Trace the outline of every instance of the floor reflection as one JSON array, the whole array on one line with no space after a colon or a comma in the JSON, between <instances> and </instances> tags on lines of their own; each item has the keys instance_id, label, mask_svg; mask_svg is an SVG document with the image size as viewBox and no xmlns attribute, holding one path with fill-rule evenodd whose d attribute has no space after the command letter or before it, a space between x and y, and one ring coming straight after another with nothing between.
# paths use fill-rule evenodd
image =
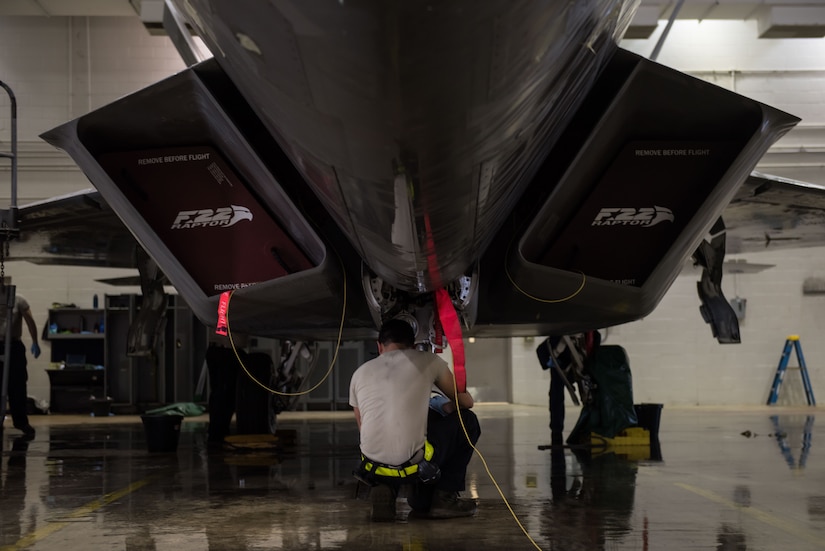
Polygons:
<instances>
[{"instance_id":1,"label":"floor reflection","mask_svg":"<svg viewBox=\"0 0 825 551\"><path fill-rule=\"evenodd\" d=\"M774 437L786 462L791 469L801 469L805 468L811 447L813 426L814 422L814 415L807 415L801 428L801 443L798 460L795 458L794 453L789 443L796 436L800 436L800 427L794 422L798 419L785 416L773 415L770 417L774 430Z\"/></svg>"},{"instance_id":2,"label":"floor reflection","mask_svg":"<svg viewBox=\"0 0 825 551\"><path fill-rule=\"evenodd\" d=\"M723 523L720 527L717 536L717 551L745 551L748 549L746 537L741 531L727 524Z\"/></svg>"},{"instance_id":3,"label":"floor reflection","mask_svg":"<svg viewBox=\"0 0 825 551\"><path fill-rule=\"evenodd\" d=\"M473 457L468 474L468 493L480 499L477 517L442 522L412 518L390 524L371 524L365 493L356 499L356 483L351 473L357 459L357 429L351 415L284 415L277 444L252 443L228 451L208 446L204 418L185 419L176 453L149 453L140 418L101 421L87 418L68 423L58 418L37 420L37 438L26 442L5 431L0 469L0 549L54 550L59 549L154 551L279 549L292 550L473 550L534 548L513 518L514 513L541 550L658 549L825 549L825 496L822 491L825 467L812 445L817 433L813 412L668 410L663 417L660 432L661 445L642 455L567 448L537 449L549 439L545 409L520 406L479 406L483 434L478 446L485 458ZM743 427L762 438L741 438Z\"/></svg>"},{"instance_id":4,"label":"floor reflection","mask_svg":"<svg viewBox=\"0 0 825 551\"><path fill-rule=\"evenodd\" d=\"M600 549L608 542L617 542L632 530L630 520L633 512L637 467L637 462L612 452L602 453L587 449L570 449L555 445L550 451L551 463L551 485L552 499L548 508L545 512L542 532L553 545L563 549Z\"/></svg>"},{"instance_id":5,"label":"floor reflection","mask_svg":"<svg viewBox=\"0 0 825 551\"><path fill-rule=\"evenodd\" d=\"M13 542L18 540L31 524L25 517L26 484L27 453L29 446L30 438L19 436L11 440L11 447L9 451L3 454L5 461L0 479L0 502L2 502L2 525L0 525L0 533L3 537L0 543Z\"/></svg>"}]
</instances>

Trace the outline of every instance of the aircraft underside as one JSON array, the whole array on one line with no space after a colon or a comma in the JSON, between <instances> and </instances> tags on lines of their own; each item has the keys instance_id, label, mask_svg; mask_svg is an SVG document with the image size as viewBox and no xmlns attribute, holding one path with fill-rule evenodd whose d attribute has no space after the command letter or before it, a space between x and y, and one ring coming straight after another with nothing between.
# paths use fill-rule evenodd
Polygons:
<instances>
[{"instance_id":1,"label":"aircraft underside","mask_svg":"<svg viewBox=\"0 0 825 551\"><path fill-rule=\"evenodd\" d=\"M652 312L688 259L697 252L708 273L705 294L711 302L720 285L712 274L724 258L724 242L702 242L765 151L799 120L792 116L617 48L635 3L604 0L582 3L514 2L451 2L434 5L387 1L286 3L259 1L190 0L175 3L216 56L44 134L44 140L70 153L105 201L202 321L214 326L220 294L231 290L230 319L232 330L256 335L321 340L371 338L383 319L402 316L416 324L421 342L439 344L441 336L432 293L446 287L467 335L492 336L567 334L633 321ZM737 330L721 330L728 342L738 340Z\"/></svg>"}]
</instances>

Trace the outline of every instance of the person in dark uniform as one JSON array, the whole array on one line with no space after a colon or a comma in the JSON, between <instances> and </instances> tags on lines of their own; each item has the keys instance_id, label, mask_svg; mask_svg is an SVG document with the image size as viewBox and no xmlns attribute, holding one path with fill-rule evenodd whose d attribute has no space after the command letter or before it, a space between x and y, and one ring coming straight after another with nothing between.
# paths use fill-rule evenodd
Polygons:
<instances>
[{"instance_id":1,"label":"person in dark uniform","mask_svg":"<svg viewBox=\"0 0 825 551\"><path fill-rule=\"evenodd\" d=\"M246 343L243 337L232 335L236 349L234 349L228 337L213 335L210 340L205 356L209 378L210 392L208 402L209 423L207 433L209 443L220 443L231 433L230 428L232 418L236 410L236 393L238 376L241 369L238 357L244 362L245 354L241 346Z\"/></svg>"},{"instance_id":2,"label":"person in dark uniform","mask_svg":"<svg viewBox=\"0 0 825 551\"><path fill-rule=\"evenodd\" d=\"M28 303L24 297L16 295L15 302L11 318L11 328L10 367L8 377L8 403L14 427L22 431L28 439L34 438L35 430L29 423L27 411L27 384L28 376L27 367L26 348L22 341L22 326L24 320L32 340L31 353L36 358L40 356L37 328ZM7 309L4 305L0 310L0 364L5 356L5 344L7 313Z\"/></svg>"},{"instance_id":3,"label":"person in dark uniform","mask_svg":"<svg viewBox=\"0 0 825 551\"><path fill-rule=\"evenodd\" d=\"M562 372L569 372L572 361L571 353L560 336L551 336L546 339L538 346L536 350L539 361L543 369L549 369L551 378L549 392L550 427L553 444L561 444L563 440L563 432L565 420L565 385ZM554 365L553 356L558 360L558 368Z\"/></svg>"},{"instance_id":4,"label":"person in dark uniform","mask_svg":"<svg viewBox=\"0 0 825 551\"><path fill-rule=\"evenodd\" d=\"M550 370L549 408L550 414L551 443L555 445L563 444L563 434L565 419L565 377L572 385L575 375L575 365L574 352L570 350L568 344L573 344L577 349L575 353L583 361L590 356L600 343L601 337L598 331L589 331L584 333L572 335L567 340L562 336L551 336L547 338L537 347L536 352L542 369ZM558 361L558 369L554 364L553 357Z\"/></svg>"}]
</instances>

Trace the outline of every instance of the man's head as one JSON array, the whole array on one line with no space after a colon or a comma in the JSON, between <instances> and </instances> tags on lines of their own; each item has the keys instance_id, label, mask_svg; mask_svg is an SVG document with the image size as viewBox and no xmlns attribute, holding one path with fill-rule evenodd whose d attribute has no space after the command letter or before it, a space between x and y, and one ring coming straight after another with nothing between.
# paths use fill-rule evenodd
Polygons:
<instances>
[{"instance_id":1,"label":"man's head","mask_svg":"<svg viewBox=\"0 0 825 551\"><path fill-rule=\"evenodd\" d=\"M380 329L378 337L379 353L388 348L399 349L413 348L415 344L415 333L410 324L400 319L390 319L384 323Z\"/></svg>"}]
</instances>

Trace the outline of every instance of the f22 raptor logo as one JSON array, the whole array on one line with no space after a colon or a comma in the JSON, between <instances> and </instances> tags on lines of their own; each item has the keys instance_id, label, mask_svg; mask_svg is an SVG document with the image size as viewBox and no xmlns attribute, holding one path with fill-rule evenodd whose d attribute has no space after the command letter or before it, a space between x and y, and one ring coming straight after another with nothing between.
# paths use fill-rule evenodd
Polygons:
<instances>
[{"instance_id":1,"label":"f22 raptor logo","mask_svg":"<svg viewBox=\"0 0 825 551\"><path fill-rule=\"evenodd\" d=\"M665 221L674 222L674 216L671 210L667 208L658 206L652 207L628 208L602 208L591 223L592 226L633 226L650 227Z\"/></svg>"},{"instance_id":2,"label":"f22 raptor logo","mask_svg":"<svg viewBox=\"0 0 825 551\"><path fill-rule=\"evenodd\" d=\"M205 209L180 211L170 229L185 229L211 227L230 227L242 220L252 220L253 216L249 209L245 207L234 205L228 207L222 207L214 209Z\"/></svg>"}]
</instances>

